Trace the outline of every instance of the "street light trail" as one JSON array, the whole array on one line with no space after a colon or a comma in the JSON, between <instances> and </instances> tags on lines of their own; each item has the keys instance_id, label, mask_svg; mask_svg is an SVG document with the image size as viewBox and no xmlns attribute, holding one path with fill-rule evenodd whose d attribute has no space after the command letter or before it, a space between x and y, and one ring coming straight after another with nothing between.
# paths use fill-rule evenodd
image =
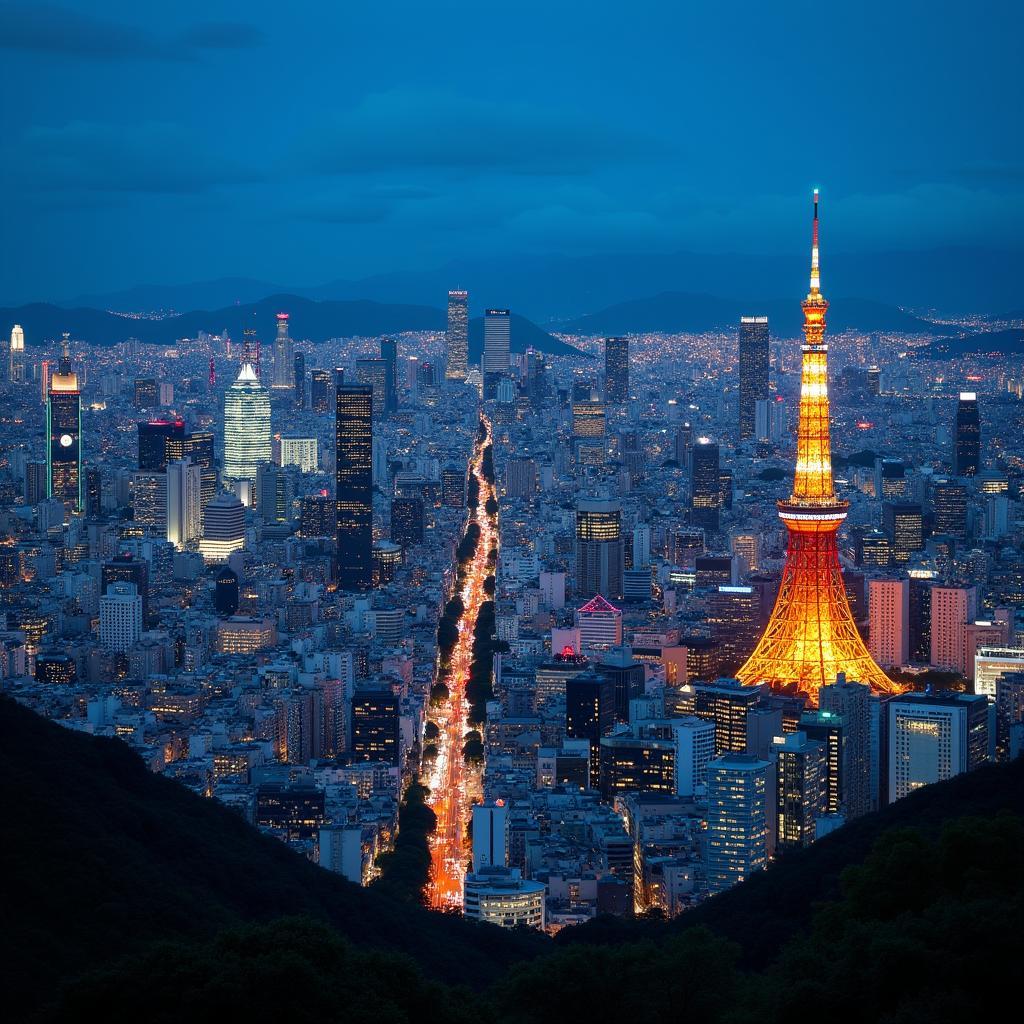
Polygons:
<instances>
[{"instance_id":1,"label":"street light trail","mask_svg":"<svg viewBox=\"0 0 1024 1024\"><path fill-rule=\"evenodd\" d=\"M494 487L483 474L483 454L492 437L490 421L482 418L486 436L475 443L470 470L480 486L476 521L480 527L480 536L474 555L468 564L461 594L464 610L450 661L451 670L448 681L450 696L448 705L435 716L441 732L436 742L438 753L429 778L430 796L428 802L437 817L437 827L430 840L431 864L430 905L438 909L461 909L467 853L467 829L473 798L468 788L476 774L464 764L462 750L469 709L466 693L472 659L473 635L481 605L489 599L483 585L493 570L487 557L498 541L496 517L486 513L486 503L494 494Z\"/></svg>"}]
</instances>

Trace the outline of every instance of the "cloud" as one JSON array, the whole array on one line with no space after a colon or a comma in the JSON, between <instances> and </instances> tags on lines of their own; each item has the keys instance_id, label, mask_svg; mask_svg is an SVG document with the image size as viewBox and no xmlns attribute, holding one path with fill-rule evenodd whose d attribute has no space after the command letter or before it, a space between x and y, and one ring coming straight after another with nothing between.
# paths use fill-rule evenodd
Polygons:
<instances>
[{"instance_id":1,"label":"cloud","mask_svg":"<svg viewBox=\"0 0 1024 1024\"><path fill-rule=\"evenodd\" d=\"M196 49L235 49L253 46L263 41L263 33L251 26L233 23L200 24L189 29L176 39L166 38L138 27L108 20L49 4L13 1L0 4L0 49L104 60L159 60L188 62L195 59Z\"/></svg>"},{"instance_id":2,"label":"cloud","mask_svg":"<svg viewBox=\"0 0 1024 1024\"><path fill-rule=\"evenodd\" d=\"M365 96L358 105L318 124L304 143L312 168L324 173L370 172L413 167L473 171L503 169L522 174L579 174L597 163L624 162L668 154L668 148L657 140L568 111L519 103L505 103L454 94L394 90Z\"/></svg>"},{"instance_id":3,"label":"cloud","mask_svg":"<svg viewBox=\"0 0 1024 1024\"><path fill-rule=\"evenodd\" d=\"M42 192L55 190L151 193L196 193L220 184L260 181L261 173L205 146L196 146L179 126L162 122L144 122L129 126L74 120L59 126L35 126L20 139L9 143L1 156L5 179L20 190Z\"/></svg>"}]
</instances>

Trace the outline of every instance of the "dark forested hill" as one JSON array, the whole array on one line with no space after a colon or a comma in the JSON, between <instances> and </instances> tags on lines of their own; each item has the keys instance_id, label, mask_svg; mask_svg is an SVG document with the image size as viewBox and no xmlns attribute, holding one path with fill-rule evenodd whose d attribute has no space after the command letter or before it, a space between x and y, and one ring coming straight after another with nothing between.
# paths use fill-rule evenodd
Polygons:
<instances>
[{"instance_id":1,"label":"dark forested hill","mask_svg":"<svg viewBox=\"0 0 1024 1024\"><path fill-rule=\"evenodd\" d=\"M1024 762L987 768L922 790L886 810L859 820L673 922L604 920L561 933L554 945L534 934L510 933L421 910L322 871L218 805L148 772L126 745L72 733L0 698L0 880L0 967L8 1016L15 1020L78 1021L101 1017L109 1022L262 1020L375 1022L432 1020L440 1024L572 1024L625 1017L654 1023L780 1024L818 1014L843 1022L956 1024L1000 1013L1019 960L1024 909Z\"/></svg>"}]
</instances>

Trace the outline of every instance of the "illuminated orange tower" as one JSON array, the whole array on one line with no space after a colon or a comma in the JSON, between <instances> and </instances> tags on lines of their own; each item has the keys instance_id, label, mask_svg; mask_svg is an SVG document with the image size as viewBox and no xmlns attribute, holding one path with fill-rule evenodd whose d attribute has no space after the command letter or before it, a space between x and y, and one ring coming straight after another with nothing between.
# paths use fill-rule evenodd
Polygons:
<instances>
[{"instance_id":1,"label":"illuminated orange tower","mask_svg":"<svg viewBox=\"0 0 1024 1024\"><path fill-rule=\"evenodd\" d=\"M789 533L787 557L778 595L769 623L754 652L737 675L746 684L766 682L775 690L804 693L816 705L820 687L834 682L841 671L848 680L869 684L876 692L899 692L902 688L887 677L871 657L856 628L844 588L838 554L837 533L847 514L848 503L835 497L830 452L830 416L827 381L827 346L824 341L828 303L820 291L819 257L818 193L815 189L810 290L803 303L804 335L797 457L793 490L789 500L778 502L779 514Z\"/></svg>"}]
</instances>

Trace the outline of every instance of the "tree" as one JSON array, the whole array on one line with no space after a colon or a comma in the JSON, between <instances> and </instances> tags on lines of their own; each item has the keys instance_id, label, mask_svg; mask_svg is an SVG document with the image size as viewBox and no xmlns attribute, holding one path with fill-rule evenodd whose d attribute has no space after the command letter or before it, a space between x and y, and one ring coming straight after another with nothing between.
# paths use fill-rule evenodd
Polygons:
<instances>
[{"instance_id":1,"label":"tree","mask_svg":"<svg viewBox=\"0 0 1024 1024\"><path fill-rule=\"evenodd\" d=\"M424 729L424 737L429 741L434 741L440 736L440 729L436 722L428 720Z\"/></svg>"},{"instance_id":2,"label":"tree","mask_svg":"<svg viewBox=\"0 0 1024 1024\"><path fill-rule=\"evenodd\" d=\"M498 502L493 496L489 496L485 504L485 510L488 515L493 517L498 511Z\"/></svg>"}]
</instances>

